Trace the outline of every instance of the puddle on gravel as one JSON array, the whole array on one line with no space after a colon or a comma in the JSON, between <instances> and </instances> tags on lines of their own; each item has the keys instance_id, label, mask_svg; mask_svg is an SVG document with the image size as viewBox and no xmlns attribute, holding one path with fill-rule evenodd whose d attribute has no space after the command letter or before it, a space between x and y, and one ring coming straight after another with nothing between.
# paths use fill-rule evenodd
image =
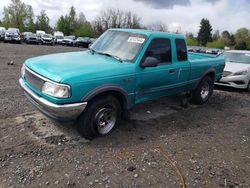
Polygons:
<instances>
[{"instance_id":1,"label":"puddle on gravel","mask_svg":"<svg viewBox=\"0 0 250 188\"><path fill-rule=\"evenodd\" d=\"M22 115L15 118L15 123L18 124L25 123L24 127L29 130L29 134L32 138L41 142L48 145L59 145L64 144L70 142L75 142L79 140L81 140L81 142L88 142L90 141L86 140L79 135L76 130L74 126L74 123L64 123L62 124L54 122L50 120L40 113L38 112L35 112L27 114L22 114Z\"/></svg>"}]
</instances>

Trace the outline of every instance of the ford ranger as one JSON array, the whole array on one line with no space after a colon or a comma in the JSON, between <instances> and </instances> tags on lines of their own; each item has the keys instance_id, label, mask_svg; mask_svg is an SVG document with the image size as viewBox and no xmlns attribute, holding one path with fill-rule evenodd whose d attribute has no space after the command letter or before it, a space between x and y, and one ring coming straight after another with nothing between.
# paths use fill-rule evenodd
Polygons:
<instances>
[{"instance_id":1,"label":"ford ranger","mask_svg":"<svg viewBox=\"0 0 250 188\"><path fill-rule=\"evenodd\" d=\"M78 131L85 138L92 139L97 136L107 135L111 131L125 112L132 108L136 104L166 96L184 93L189 93L191 97L191 101L196 104L202 104L208 101L213 92L214 82L221 78L225 63L224 58L191 53L188 54L185 40L183 35L143 30L123 29L110 29L98 38L87 51L72 52L41 56L26 60L22 68L19 83L24 90L27 97L42 113L54 119L65 120L78 120Z\"/></svg>"}]
</instances>

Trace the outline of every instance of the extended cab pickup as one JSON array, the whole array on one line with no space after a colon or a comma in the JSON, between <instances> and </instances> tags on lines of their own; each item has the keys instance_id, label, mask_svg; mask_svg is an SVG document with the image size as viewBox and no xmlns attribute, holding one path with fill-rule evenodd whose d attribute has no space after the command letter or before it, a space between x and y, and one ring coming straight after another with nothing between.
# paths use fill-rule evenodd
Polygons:
<instances>
[{"instance_id":1,"label":"extended cab pickup","mask_svg":"<svg viewBox=\"0 0 250 188\"><path fill-rule=\"evenodd\" d=\"M78 129L81 135L89 139L93 138L100 135L106 135L111 131L122 115L122 113L130 109L136 104L166 96L182 93L190 93L191 97L191 101L197 104L202 104L206 102L212 94L213 90L214 82L221 78L225 63L224 58L188 53L185 40L182 35L142 30L122 29L110 29L103 34L87 51L65 53L49 55L37 57L26 60L22 68L22 74L19 82L29 100L42 112L46 115L52 118L62 120L69 120L78 119Z\"/></svg>"}]
</instances>

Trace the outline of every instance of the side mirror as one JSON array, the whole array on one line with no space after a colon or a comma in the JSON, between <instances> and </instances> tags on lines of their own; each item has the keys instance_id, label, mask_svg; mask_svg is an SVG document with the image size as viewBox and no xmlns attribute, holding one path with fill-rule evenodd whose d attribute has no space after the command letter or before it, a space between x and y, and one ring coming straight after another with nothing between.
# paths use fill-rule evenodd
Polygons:
<instances>
[{"instance_id":1,"label":"side mirror","mask_svg":"<svg viewBox=\"0 0 250 188\"><path fill-rule=\"evenodd\" d=\"M158 65L159 61L157 58L152 57L148 57L141 63L141 67L144 67L142 68L147 67L156 67Z\"/></svg>"}]
</instances>

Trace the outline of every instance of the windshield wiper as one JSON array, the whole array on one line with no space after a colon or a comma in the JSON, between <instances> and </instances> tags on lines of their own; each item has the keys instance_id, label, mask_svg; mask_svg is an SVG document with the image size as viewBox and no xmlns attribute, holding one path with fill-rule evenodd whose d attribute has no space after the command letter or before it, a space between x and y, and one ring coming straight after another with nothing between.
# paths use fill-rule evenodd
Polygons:
<instances>
[{"instance_id":1,"label":"windshield wiper","mask_svg":"<svg viewBox=\"0 0 250 188\"><path fill-rule=\"evenodd\" d=\"M108 54L110 53L97 52L98 53L102 55L108 56L113 58L117 60L122 63L124 61L119 57L114 55Z\"/></svg>"}]
</instances>

